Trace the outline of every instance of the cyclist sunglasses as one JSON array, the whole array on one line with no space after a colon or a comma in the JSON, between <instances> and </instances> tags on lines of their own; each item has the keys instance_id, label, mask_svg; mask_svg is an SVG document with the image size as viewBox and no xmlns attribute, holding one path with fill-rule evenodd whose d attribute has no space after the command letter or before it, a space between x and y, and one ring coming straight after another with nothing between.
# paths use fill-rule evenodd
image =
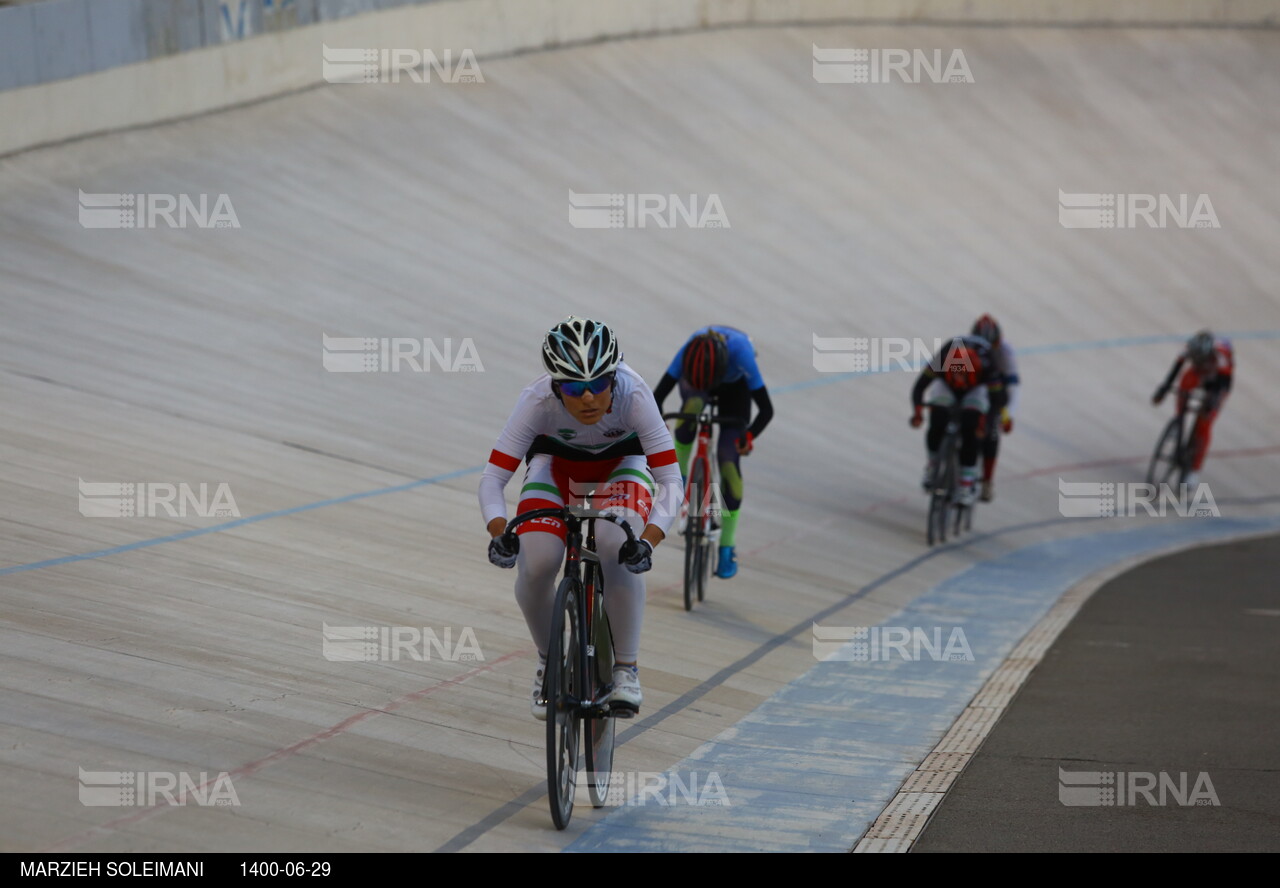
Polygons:
<instances>
[{"instance_id":1,"label":"cyclist sunglasses","mask_svg":"<svg viewBox=\"0 0 1280 888\"><path fill-rule=\"evenodd\" d=\"M598 395L603 393L613 384L614 374L610 374L588 381L558 381L557 385L561 393L570 397L583 397L588 390L593 394Z\"/></svg>"}]
</instances>

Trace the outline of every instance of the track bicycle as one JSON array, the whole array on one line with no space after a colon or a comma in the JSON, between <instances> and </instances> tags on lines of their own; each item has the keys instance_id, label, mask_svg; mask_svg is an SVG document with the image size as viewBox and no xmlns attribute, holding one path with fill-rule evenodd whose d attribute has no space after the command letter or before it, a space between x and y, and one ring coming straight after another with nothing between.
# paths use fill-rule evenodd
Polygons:
<instances>
[{"instance_id":1,"label":"track bicycle","mask_svg":"<svg viewBox=\"0 0 1280 888\"><path fill-rule=\"evenodd\" d=\"M1188 395L1179 395L1178 409L1166 425L1158 440L1147 471L1146 482L1152 485L1166 485L1176 486L1184 483L1195 461L1196 447L1192 438L1206 400L1200 389Z\"/></svg>"},{"instance_id":2,"label":"track bicycle","mask_svg":"<svg viewBox=\"0 0 1280 888\"><path fill-rule=\"evenodd\" d=\"M927 541L929 546L946 541L949 525L953 535L958 535L963 531L971 529L973 505L964 505L959 498L959 454L961 439L961 426L962 406L957 403L950 405L948 419L932 475L927 486L930 497L927 525Z\"/></svg>"},{"instance_id":3,"label":"track bicycle","mask_svg":"<svg viewBox=\"0 0 1280 888\"><path fill-rule=\"evenodd\" d=\"M566 548L564 572L556 593L544 677L544 695L547 707L546 732L548 796L553 822L562 831L568 824L573 812L581 749L591 804L598 809L606 803L612 771L617 717L632 718L636 711L624 703L611 703L608 699L613 689L614 648L611 630L604 604L604 575L595 540L595 522L602 519L620 526L633 543L636 537L627 521L616 515L578 506L530 510L509 521L506 532L511 533L522 523L547 518L561 519L566 525Z\"/></svg>"},{"instance_id":4,"label":"track bicycle","mask_svg":"<svg viewBox=\"0 0 1280 888\"><path fill-rule=\"evenodd\" d=\"M715 400L707 400L699 412L675 412L662 414L665 420L689 421L697 424L694 449L691 455L681 511L680 527L685 551L683 593L685 611L692 611L694 597L703 602L711 563L717 557L720 535L720 512L721 508L719 462L716 455L715 424L739 425L742 419L717 414Z\"/></svg>"}]
</instances>

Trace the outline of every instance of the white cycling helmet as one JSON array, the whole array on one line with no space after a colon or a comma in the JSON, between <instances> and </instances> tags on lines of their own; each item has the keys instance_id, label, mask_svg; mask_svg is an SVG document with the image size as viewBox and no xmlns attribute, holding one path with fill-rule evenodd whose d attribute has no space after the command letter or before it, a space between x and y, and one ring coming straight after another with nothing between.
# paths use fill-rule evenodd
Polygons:
<instances>
[{"instance_id":1,"label":"white cycling helmet","mask_svg":"<svg viewBox=\"0 0 1280 888\"><path fill-rule=\"evenodd\" d=\"M565 381L591 381L614 371L621 357L612 330L604 323L574 316L569 316L550 330L544 340L542 352L544 366L553 379Z\"/></svg>"}]
</instances>

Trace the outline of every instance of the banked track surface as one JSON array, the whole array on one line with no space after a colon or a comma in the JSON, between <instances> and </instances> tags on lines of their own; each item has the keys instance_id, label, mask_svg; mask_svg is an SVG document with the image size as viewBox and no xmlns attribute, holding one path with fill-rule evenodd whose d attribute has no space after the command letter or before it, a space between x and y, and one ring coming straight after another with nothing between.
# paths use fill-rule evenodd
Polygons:
<instances>
[{"instance_id":1,"label":"banked track surface","mask_svg":"<svg viewBox=\"0 0 1280 888\"><path fill-rule=\"evenodd\" d=\"M566 313L595 314L616 326L628 361L653 382L690 328L725 320L753 333L778 415L745 467L749 497L739 533L741 573L689 615L679 603L679 543L659 548L642 642L646 716L626 729L618 766L636 774L668 773L816 666L806 625L879 626L967 568L1049 540L1142 528L1147 519L1063 520L1057 480L1136 481L1165 414L1147 402L1184 335L1205 324L1236 334L1240 371L1205 476L1224 515L1246 533L1277 515L1277 368L1276 153L1277 36L1268 31L835 27L733 30L602 44L485 63L485 84L333 86L207 117L30 152L0 161L0 300L4 300L3 605L0 847L8 851L559 851L606 825L611 812L579 808L569 830L555 832L545 807L542 728L528 717L526 695L534 655L505 575L488 566L474 492L479 468L521 385L536 373L539 335ZM833 376L813 369L812 336L935 338L963 330L980 311L994 312L1022 353L1022 411L1002 455L999 500L981 510L967 546L924 549L920 434L906 427L908 373ZM975 79L971 84L817 84L811 74L812 45L961 48ZM242 518L85 519L77 509L77 481L227 482ZM1209 194L1221 229L1066 230L1054 216L1057 192ZM239 229L88 230L76 221L76 193L228 194ZM671 851L694 838L748 851L854 843L869 817L831 800L827 835L795 836L728 771L721 778L736 821L671 830ZM730 228L586 230L568 224L568 192L719 196ZM320 358L322 335L471 340L483 372L326 373ZM239 806L85 807L74 792L79 770L230 774ZM484 659L341 663L322 657L322 625L471 628ZM885 726L864 726L865 762L889 783L919 763L897 759ZM939 738L958 712L938 710L921 730ZM781 757L803 730L778 733ZM661 830L664 808L639 811Z\"/></svg>"}]
</instances>

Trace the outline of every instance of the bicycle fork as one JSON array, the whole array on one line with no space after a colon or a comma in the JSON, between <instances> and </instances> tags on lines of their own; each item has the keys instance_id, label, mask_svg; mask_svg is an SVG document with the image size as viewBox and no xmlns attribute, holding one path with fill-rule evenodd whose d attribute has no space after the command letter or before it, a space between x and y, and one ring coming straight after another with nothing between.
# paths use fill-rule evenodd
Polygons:
<instances>
[{"instance_id":1,"label":"bicycle fork","mask_svg":"<svg viewBox=\"0 0 1280 888\"><path fill-rule=\"evenodd\" d=\"M596 584L596 577L603 577L599 556L596 551L593 522L589 527L585 552L580 545L581 558L596 565L596 569L586 571L587 576L592 576L592 582L579 582L581 600L578 606L580 615L582 643L580 647L579 668L583 686L580 690L584 704L593 708L607 709L602 702L612 690L612 664L607 664L609 674L604 676L599 668L602 662L601 656L607 647L607 639L598 638L597 608L603 607L603 598Z\"/></svg>"}]
</instances>

